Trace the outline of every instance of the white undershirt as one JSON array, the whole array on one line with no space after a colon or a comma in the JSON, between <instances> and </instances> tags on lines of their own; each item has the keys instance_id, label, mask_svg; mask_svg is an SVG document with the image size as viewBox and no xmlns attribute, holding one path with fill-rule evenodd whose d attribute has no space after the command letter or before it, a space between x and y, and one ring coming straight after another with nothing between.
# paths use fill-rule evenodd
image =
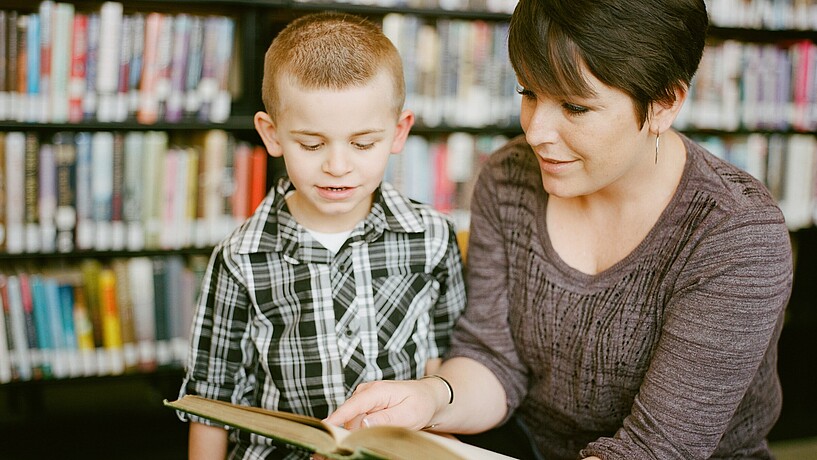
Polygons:
<instances>
[{"instance_id":1,"label":"white undershirt","mask_svg":"<svg viewBox=\"0 0 817 460\"><path fill-rule=\"evenodd\" d=\"M337 253L341 247L348 238L352 230L335 233L328 233L318 232L310 229L306 229L313 237L327 249L333 253Z\"/></svg>"}]
</instances>

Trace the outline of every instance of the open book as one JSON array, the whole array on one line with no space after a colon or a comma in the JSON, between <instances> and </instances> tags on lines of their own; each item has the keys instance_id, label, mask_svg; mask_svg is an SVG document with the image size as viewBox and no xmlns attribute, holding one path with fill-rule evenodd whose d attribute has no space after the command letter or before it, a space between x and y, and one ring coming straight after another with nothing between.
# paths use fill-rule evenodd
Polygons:
<instances>
[{"instance_id":1,"label":"open book","mask_svg":"<svg viewBox=\"0 0 817 460\"><path fill-rule=\"evenodd\" d=\"M192 395L187 395L173 402L164 401L165 406L263 436L316 453L331 459L373 459L406 460L410 459L451 460L490 460L511 459L509 457L446 437L423 431L416 431L394 426L378 426L351 431L325 423L314 417L233 404Z\"/></svg>"}]
</instances>

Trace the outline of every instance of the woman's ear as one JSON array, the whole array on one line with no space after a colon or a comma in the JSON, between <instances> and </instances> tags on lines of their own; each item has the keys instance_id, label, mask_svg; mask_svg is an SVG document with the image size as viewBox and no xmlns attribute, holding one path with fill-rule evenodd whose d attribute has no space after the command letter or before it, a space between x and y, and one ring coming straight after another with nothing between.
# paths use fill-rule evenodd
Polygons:
<instances>
[{"instance_id":1,"label":"woman's ear","mask_svg":"<svg viewBox=\"0 0 817 460\"><path fill-rule=\"evenodd\" d=\"M254 125L264 144L269 155L273 157L281 157L283 154L283 149L277 137L277 129L275 124L267 113L263 111L258 111L254 117Z\"/></svg>"},{"instance_id":2,"label":"woman's ear","mask_svg":"<svg viewBox=\"0 0 817 460\"><path fill-rule=\"evenodd\" d=\"M682 86L675 89L675 100L670 104L659 102L653 102L650 107L651 116L649 122L651 132L658 133L662 133L669 129L677 117L686 99L688 93L687 88Z\"/></svg>"},{"instance_id":3,"label":"woman's ear","mask_svg":"<svg viewBox=\"0 0 817 460\"><path fill-rule=\"evenodd\" d=\"M398 153L402 150L411 129L415 121L415 117L412 111L408 110L404 110L400 115L398 119L394 138L393 139L390 152L394 154Z\"/></svg>"}]
</instances>

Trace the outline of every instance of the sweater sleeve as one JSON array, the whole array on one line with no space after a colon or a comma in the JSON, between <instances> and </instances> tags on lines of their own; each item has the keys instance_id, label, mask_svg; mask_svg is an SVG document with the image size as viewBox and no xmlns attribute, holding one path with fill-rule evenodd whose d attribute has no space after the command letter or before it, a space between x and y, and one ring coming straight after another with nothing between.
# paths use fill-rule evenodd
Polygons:
<instances>
[{"instance_id":1,"label":"sweater sleeve","mask_svg":"<svg viewBox=\"0 0 817 460\"><path fill-rule=\"evenodd\" d=\"M527 391L527 371L516 352L509 323L509 299L508 258L501 221L502 198L498 196L496 180L493 176L491 164L485 165L474 188L466 272L468 295L467 308L455 327L451 357L457 356L471 358L490 369L505 389L509 417L520 404Z\"/></svg>"},{"instance_id":2,"label":"sweater sleeve","mask_svg":"<svg viewBox=\"0 0 817 460\"><path fill-rule=\"evenodd\" d=\"M774 367L777 340L782 326L782 315L791 290L792 278L791 248L788 233L779 212L771 212L768 207L750 213L727 218L700 240L683 269L683 273L665 305L665 320L659 342L631 411L614 437L601 438L587 446L581 453L583 457L595 455L603 459L701 459L717 456L716 448L726 434L739 439L764 439L778 414L779 390L776 373L763 371ZM745 411L745 417L736 417L740 404L750 399L755 408ZM758 398L750 393L762 388L767 395Z\"/></svg>"}]
</instances>

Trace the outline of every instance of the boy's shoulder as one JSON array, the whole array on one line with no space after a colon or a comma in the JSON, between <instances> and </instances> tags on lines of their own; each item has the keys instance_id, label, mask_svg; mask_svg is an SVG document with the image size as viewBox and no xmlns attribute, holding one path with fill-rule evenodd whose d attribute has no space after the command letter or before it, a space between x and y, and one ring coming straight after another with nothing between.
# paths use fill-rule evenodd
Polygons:
<instances>
[{"instance_id":1,"label":"boy's shoulder","mask_svg":"<svg viewBox=\"0 0 817 460\"><path fill-rule=\"evenodd\" d=\"M448 215L435 209L431 205L414 200L405 195L389 183L384 181L380 188L380 201L387 221L393 221L389 226L393 231L401 227L405 232L414 233L428 231L430 227L443 228L453 228L454 224L453 219ZM374 206L372 212L377 212Z\"/></svg>"}]
</instances>

